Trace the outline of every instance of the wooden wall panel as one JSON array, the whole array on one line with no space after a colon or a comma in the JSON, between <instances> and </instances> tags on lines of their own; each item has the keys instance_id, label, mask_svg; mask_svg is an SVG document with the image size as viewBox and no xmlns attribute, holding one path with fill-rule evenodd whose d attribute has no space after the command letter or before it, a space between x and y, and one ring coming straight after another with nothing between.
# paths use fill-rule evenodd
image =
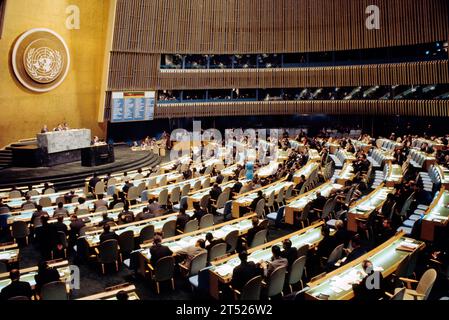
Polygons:
<instances>
[{"instance_id":1,"label":"wooden wall panel","mask_svg":"<svg viewBox=\"0 0 449 320\"><path fill-rule=\"evenodd\" d=\"M118 0L114 47L114 51L157 53L256 53L283 52L305 52L339 50L405 45L448 39L448 1L442 0L257 0ZM368 30L365 25L366 7L373 4L379 6L381 22L380 30Z\"/></svg>"},{"instance_id":2,"label":"wooden wall panel","mask_svg":"<svg viewBox=\"0 0 449 320\"><path fill-rule=\"evenodd\" d=\"M111 55L109 71L109 79L108 86L109 90L126 90L131 89L148 90L155 87L160 64L160 55L135 53L127 53L113 52Z\"/></svg>"},{"instance_id":3,"label":"wooden wall panel","mask_svg":"<svg viewBox=\"0 0 449 320\"><path fill-rule=\"evenodd\" d=\"M364 65L354 66L305 68L265 69L217 70L165 70L159 71L158 67L159 61L159 55L114 53L111 58L109 89L114 90L187 89L213 89L236 88L286 88L309 87L359 86L382 85L393 85L397 84L408 85L449 83L449 71L448 60L411 63Z\"/></svg>"},{"instance_id":4,"label":"wooden wall panel","mask_svg":"<svg viewBox=\"0 0 449 320\"><path fill-rule=\"evenodd\" d=\"M434 116L449 117L449 101L425 100L374 100L370 101L360 100L352 100L350 101L271 101L249 102L211 103L190 103L158 105L156 111L155 118L174 118L197 117L231 116L254 115L277 115L300 114L355 114L378 115L428 116Z\"/></svg>"}]
</instances>

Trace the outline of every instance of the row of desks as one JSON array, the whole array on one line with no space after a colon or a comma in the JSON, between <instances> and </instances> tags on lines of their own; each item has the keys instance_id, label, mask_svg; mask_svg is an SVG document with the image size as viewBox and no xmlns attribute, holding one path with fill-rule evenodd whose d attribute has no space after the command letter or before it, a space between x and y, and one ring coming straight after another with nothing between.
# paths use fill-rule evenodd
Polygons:
<instances>
[{"instance_id":1,"label":"row of desks","mask_svg":"<svg viewBox=\"0 0 449 320\"><path fill-rule=\"evenodd\" d=\"M249 206L251 203L257 196L258 191L262 191L265 197L269 196L273 192L275 193L275 197L280 191L283 191L289 187L294 185L294 183L286 181L285 178L275 182L271 184L266 186L249 192L241 195L235 199L232 203L232 217L237 218L240 216L240 208Z\"/></svg>"},{"instance_id":2,"label":"row of desks","mask_svg":"<svg viewBox=\"0 0 449 320\"><path fill-rule=\"evenodd\" d=\"M384 278L395 272L399 264L409 255L418 250L422 250L425 245L423 242L404 237L404 233L399 233L381 245L372 250L361 257L343 266L315 281L307 284L310 289L305 292L307 299L318 300L348 300L354 298L354 293L351 285L358 280L361 280L359 273L362 271L362 262L369 259L373 264L375 270L381 271Z\"/></svg>"},{"instance_id":3,"label":"row of desks","mask_svg":"<svg viewBox=\"0 0 449 320\"><path fill-rule=\"evenodd\" d=\"M294 198L289 201L285 208L284 215L285 223L287 224L294 225L295 221L295 212L301 212L307 204L315 199L318 192L323 196L327 198L331 195L333 191L341 189L343 186L340 184L333 183L329 181L308 192Z\"/></svg>"},{"instance_id":4,"label":"row of desks","mask_svg":"<svg viewBox=\"0 0 449 320\"><path fill-rule=\"evenodd\" d=\"M229 221L189 233L176 236L171 238L163 239L163 244L169 247L174 254L191 246L194 246L197 240L201 239L205 239L206 234L210 232L213 234L214 239L220 239L224 240L229 233L234 231L238 231L239 236L245 235L252 226L252 218L257 215L252 214L247 216ZM139 269L141 274L145 276L146 265L150 262L151 256L150 249L153 243L149 243L141 245L140 260L140 265Z\"/></svg>"},{"instance_id":5,"label":"row of desks","mask_svg":"<svg viewBox=\"0 0 449 320\"><path fill-rule=\"evenodd\" d=\"M263 261L269 261L272 255L271 250L272 246L277 245L282 247L282 241L289 238L292 242L292 245L297 248L307 244L311 247L313 247L321 241L323 237L321 232L324 222L319 223L274 240L254 248L248 249L248 260L257 263ZM220 284L229 284L232 278L232 274L235 267L240 264L238 253L212 263L212 267L210 270L210 295L216 299L219 299L219 290Z\"/></svg>"},{"instance_id":6,"label":"row of desks","mask_svg":"<svg viewBox=\"0 0 449 320\"><path fill-rule=\"evenodd\" d=\"M388 193L393 193L395 189L391 187L386 187L382 184L374 190L369 194L363 197L351 206L348 213L348 218L347 229L350 231L357 232L357 219L366 219L372 212L381 208L387 197Z\"/></svg>"},{"instance_id":7,"label":"row of desks","mask_svg":"<svg viewBox=\"0 0 449 320\"><path fill-rule=\"evenodd\" d=\"M435 237L435 228L447 226L449 219L449 191L442 188L435 197L428 209L426 211L422 221L421 232L421 239L429 241L433 241Z\"/></svg>"},{"instance_id":8,"label":"row of desks","mask_svg":"<svg viewBox=\"0 0 449 320\"><path fill-rule=\"evenodd\" d=\"M191 190L197 181L204 182L205 179L210 178L209 176L204 176L197 178L188 180L162 187L158 187L153 189L148 190L148 196L152 198L157 198L162 190L166 189L170 192L174 188L178 186L181 188L185 185L189 183ZM31 209L32 210L24 210L15 212L11 212L8 218L8 224L10 224L17 220L25 221L29 222L35 210ZM76 203L64 205L64 208L68 210L70 213L74 213L75 208L78 207ZM43 208L52 217L57 206ZM86 202L90 210L93 210L95 199L91 200L87 200ZM107 211L113 214L118 214L121 209ZM89 214L89 216L96 216L100 218L98 222L101 220L101 213L96 214ZM104 200L111 200L108 198Z\"/></svg>"},{"instance_id":9,"label":"row of desks","mask_svg":"<svg viewBox=\"0 0 449 320\"><path fill-rule=\"evenodd\" d=\"M136 289L134 285L126 285L128 286L119 287L115 289L109 290L99 293L87 296L77 299L78 300L86 300L90 301L99 300L117 300L117 294L121 291L125 291L128 295L128 300L141 300L135 291Z\"/></svg>"},{"instance_id":10,"label":"row of desks","mask_svg":"<svg viewBox=\"0 0 449 320\"><path fill-rule=\"evenodd\" d=\"M65 281L70 280L71 275L71 271L69 267L69 264L67 260L63 261L55 262L49 264L49 266L57 269L59 273L61 281ZM32 289L36 289L35 288L36 283L35 278L38 272L38 266L22 269L20 271L21 275L20 280L27 282L31 285ZM0 274L0 291L5 287L11 283L11 281L9 278L9 273Z\"/></svg>"}]
</instances>

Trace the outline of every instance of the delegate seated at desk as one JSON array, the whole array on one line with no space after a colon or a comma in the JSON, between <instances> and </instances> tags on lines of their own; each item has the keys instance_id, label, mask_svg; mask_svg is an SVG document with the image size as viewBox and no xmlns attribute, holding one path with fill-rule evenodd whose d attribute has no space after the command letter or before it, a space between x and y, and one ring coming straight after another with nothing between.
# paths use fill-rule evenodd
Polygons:
<instances>
[{"instance_id":1,"label":"delegate seated at desk","mask_svg":"<svg viewBox=\"0 0 449 320\"><path fill-rule=\"evenodd\" d=\"M156 266L157 261L158 261L162 258L173 255L173 253L169 247L164 245L162 245L162 237L159 235L155 235L153 239L153 244L150 248L150 253L151 255L150 262L152 266Z\"/></svg>"},{"instance_id":2,"label":"delegate seated at desk","mask_svg":"<svg viewBox=\"0 0 449 320\"><path fill-rule=\"evenodd\" d=\"M0 293L0 301L5 301L15 297L27 297L30 301L33 294L32 293L32 289L29 283L24 281L20 281L20 272L17 268L10 271L10 277L11 283L7 286L2 289Z\"/></svg>"},{"instance_id":3,"label":"delegate seated at desk","mask_svg":"<svg viewBox=\"0 0 449 320\"><path fill-rule=\"evenodd\" d=\"M272 256L269 262L261 261L260 264L263 269L264 275L264 276L268 278L277 268L284 267L288 267L288 260L282 256L280 247L276 245L275 245L271 248L272 252Z\"/></svg>"},{"instance_id":4,"label":"delegate seated at desk","mask_svg":"<svg viewBox=\"0 0 449 320\"><path fill-rule=\"evenodd\" d=\"M361 275L363 277L361 281L355 284L353 284L354 298L355 301L374 301L378 300L383 297L385 292L384 285L384 279L382 273L379 271L374 271L374 268L372 262L368 260L364 260L362 264L363 272Z\"/></svg>"},{"instance_id":5,"label":"delegate seated at desk","mask_svg":"<svg viewBox=\"0 0 449 320\"><path fill-rule=\"evenodd\" d=\"M232 276L231 285L233 289L240 291L245 285L248 281L257 276L261 276L263 274L263 270L257 265L251 261L248 262L248 252L244 250L239 253L240 265L236 266L233 271Z\"/></svg>"}]
</instances>

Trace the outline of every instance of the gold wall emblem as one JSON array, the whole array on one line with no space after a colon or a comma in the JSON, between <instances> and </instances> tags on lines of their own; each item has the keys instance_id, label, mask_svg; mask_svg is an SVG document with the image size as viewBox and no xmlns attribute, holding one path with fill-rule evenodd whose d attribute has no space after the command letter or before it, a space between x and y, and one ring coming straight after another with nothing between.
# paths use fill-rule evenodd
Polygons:
<instances>
[{"instance_id":1,"label":"gold wall emblem","mask_svg":"<svg viewBox=\"0 0 449 320\"><path fill-rule=\"evenodd\" d=\"M62 83L67 75L70 64L70 55L66 44L64 40L60 35L53 31L48 29L33 29L26 32L19 38L15 44L13 52L12 61L14 72L20 83L30 90L37 92L46 92L54 89Z\"/></svg>"}]
</instances>

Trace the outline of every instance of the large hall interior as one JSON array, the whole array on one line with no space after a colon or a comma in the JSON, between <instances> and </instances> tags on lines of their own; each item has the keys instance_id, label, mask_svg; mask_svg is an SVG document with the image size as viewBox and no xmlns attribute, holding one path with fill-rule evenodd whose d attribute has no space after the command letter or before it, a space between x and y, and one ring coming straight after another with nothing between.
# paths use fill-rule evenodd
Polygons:
<instances>
[{"instance_id":1,"label":"large hall interior","mask_svg":"<svg viewBox=\"0 0 449 320\"><path fill-rule=\"evenodd\" d=\"M433 301L449 299L449 1L443 0L0 0L0 301L23 300L107 300L200 301L205 303L253 301L268 303L350 300L354 302Z\"/></svg>"}]
</instances>

